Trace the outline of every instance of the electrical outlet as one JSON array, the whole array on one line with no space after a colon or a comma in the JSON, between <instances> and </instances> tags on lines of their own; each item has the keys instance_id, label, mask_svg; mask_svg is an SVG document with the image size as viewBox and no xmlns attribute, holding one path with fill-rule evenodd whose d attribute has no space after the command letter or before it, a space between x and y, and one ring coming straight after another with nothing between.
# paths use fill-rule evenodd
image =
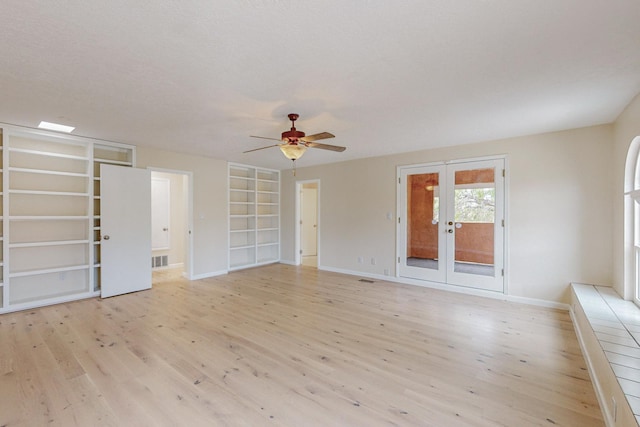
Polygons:
<instances>
[{"instance_id":1,"label":"electrical outlet","mask_svg":"<svg viewBox=\"0 0 640 427\"><path fill-rule=\"evenodd\" d=\"M371 265L376 265L376 261L375 257L372 257L371 260Z\"/></svg>"},{"instance_id":2,"label":"electrical outlet","mask_svg":"<svg viewBox=\"0 0 640 427\"><path fill-rule=\"evenodd\" d=\"M358 263L361 264L364 262L364 258L361 256L359 256L357 260Z\"/></svg>"},{"instance_id":3,"label":"electrical outlet","mask_svg":"<svg viewBox=\"0 0 640 427\"><path fill-rule=\"evenodd\" d=\"M389 276L390 272L389 273L389 269L384 269L384 274L385 276Z\"/></svg>"}]
</instances>

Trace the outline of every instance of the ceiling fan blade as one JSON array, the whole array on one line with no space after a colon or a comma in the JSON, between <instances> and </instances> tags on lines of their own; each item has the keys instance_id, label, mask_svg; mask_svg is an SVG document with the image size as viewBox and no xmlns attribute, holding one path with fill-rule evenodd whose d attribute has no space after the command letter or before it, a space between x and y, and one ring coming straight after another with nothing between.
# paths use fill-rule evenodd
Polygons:
<instances>
[{"instance_id":1,"label":"ceiling fan blade","mask_svg":"<svg viewBox=\"0 0 640 427\"><path fill-rule=\"evenodd\" d=\"M244 153L248 153L251 152L265 149L274 147L278 147L282 144L274 144L276 145L272 145L264 147L254 149L246 151L242 152Z\"/></svg>"},{"instance_id":2,"label":"ceiling fan blade","mask_svg":"<svg viewBox=\"0 0 640 427\"><path fill-rule=\"evenodd\" d=\"M266 137L250 135L250 137L262 139L272 140L277 141L281 141L281 139Z\"/></svg>"},{"instance_id":3,"label":"ceiling fan blade","mask_svg":"<svg viewBox=\"0 0 640 427\"><path fill-rule=\"evenodd\" d=\"M312 142L318 140L333 138L336 136L328 132L317 133L319 134L310 135L306 136L299 139L305 142Z\"/></svg>"},{"instance_id":4,"label":"ceiling fan blade","mask_svg":"<svg viewBox=\"0 0 640 427\"><path fill-rule=\"evenodd\" d=\"M309 142L304 145L311 148L316 148L333 151L340 152L346 151L346 147L339 146L326 144L311 142Z\"/></svg>"}]
</instances>

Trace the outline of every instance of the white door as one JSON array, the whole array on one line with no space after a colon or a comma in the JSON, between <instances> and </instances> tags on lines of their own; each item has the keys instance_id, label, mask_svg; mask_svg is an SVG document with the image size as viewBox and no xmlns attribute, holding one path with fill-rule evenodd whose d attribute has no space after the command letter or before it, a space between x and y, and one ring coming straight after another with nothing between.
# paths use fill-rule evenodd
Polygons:
<instances>
[{"instance_id":1,"label":"white door","mask_svg":"<svg viewBox=\"0 0 640 427\"><path fill-rule=\"evenodd\" d=\"M101 200L101 294L103 298L151 288L151 175L149 170L131 168L102 164L101 169L100 193Z\"/></svg>"},{"instance_id":2,"label":"white door","mask_svg":"<svg viewBox=\"0 0 640 427\"><path fill-rule=\"evenodd\" d=\"M302 213L301 218L302 252L302 256L317 256L317 188L305 188L303 185L302 192Z\"/></svg>"},{"instance_id":3,"label":"white door","mask_svg":"<svg viewBox=\"0 0 640 427\"><path fill-rule=\"evenodd\" d=\"M489 160L414 167L402 167L399 171L399 204L400 214L398 258L398 276L501 292L504 288L504 192L504 159Z\"/></svg>"},{"instance_id":4,"label":"white door","mask_svg":"<svg viewBox=\"0 0 640 427\"><path fill-rule=\"evenodd\" d=\"M152 202L151 218L152 236L152 250L168 250L170 247L170 236L169 232L170 216L170 180L166 178L153 177L151 182L152 188L152 194L151 198Z\"/></svg>"}]
</instances>

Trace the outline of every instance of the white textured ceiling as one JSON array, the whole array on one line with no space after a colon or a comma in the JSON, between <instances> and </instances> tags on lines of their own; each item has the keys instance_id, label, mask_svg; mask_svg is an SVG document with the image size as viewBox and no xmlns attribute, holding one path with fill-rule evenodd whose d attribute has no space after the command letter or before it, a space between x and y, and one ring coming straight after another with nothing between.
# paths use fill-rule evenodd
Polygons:
<instances>
[{"instance_id":1,"label":"white textured ceiling","mask_svg":"<svg viewBox=\"0 0 640 427\"><path fill-rule=\"evenodd\" d=\"M609 0L217 0L3 0L0 30L0 122L35 127L42 120L77 126L74 134L207 156L282 169L291 165L276 148L242 155L242 151L270 144L248 135L278 136L290 126L285 115L293 111L301 115L297 128L310 134L328 130L337 136L325 142L348 147L344 153L309 150L297 165L302 166L600 124L612 122L640 89L640 0Z\"/></svg>"}]
</instances>

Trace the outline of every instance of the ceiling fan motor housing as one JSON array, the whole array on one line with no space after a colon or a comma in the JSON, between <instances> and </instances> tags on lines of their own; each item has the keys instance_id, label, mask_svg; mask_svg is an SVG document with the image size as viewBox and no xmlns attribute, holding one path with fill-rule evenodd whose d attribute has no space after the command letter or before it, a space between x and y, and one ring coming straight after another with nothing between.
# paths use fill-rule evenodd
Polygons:
<instances>
[{"instance_id":1,"label":"ceiling fan motor housing","mask_svg":"<svg viewBox=\"0 0 640 427\"><path fill-rule=\"evenodd\" d=\"M299 131L297 131L295 127L292 127L290 131L288 131L282 132L281 136L283 141L289 143L297 143L299 139L304 137L306 133Z\"/></svg>"}]
</instances>

